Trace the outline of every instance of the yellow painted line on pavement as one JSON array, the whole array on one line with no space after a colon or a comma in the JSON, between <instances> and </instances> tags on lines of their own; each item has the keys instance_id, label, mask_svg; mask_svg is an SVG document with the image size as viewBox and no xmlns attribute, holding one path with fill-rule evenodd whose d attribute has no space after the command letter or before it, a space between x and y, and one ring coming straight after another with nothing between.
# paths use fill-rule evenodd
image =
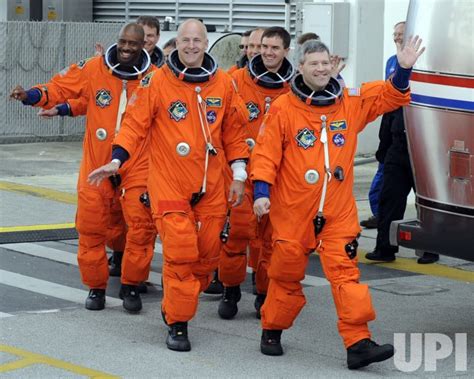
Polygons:
<instances>
[{"instance_id":1,"label":"yellow painted line on pavement","mask_svg":"<svg viewBox=\"0 0 474 379\"><path fill-rule=\"evenodd\" d=\"M64 192L41 187L34 186L15 183L4 181L0 181L0 190L20 193L55 201L68 204L77 204L77 198L76 194L72 194Z\"/></svg>"},{"instance_id":2,"label":"yellow painted line on pavement","mask_svg":"<svg viewBox=\"0 0 474 379\"><path fill-rule=\"evenodd\" d=\"M66 229L75 228L75 223L64 223L60 224L42 224L38 225L18 226L4 227L0 227L0 233L9 232L21 232L30 231L49 230Z\"/></svg>"},{"instance_id":3,"label":"yellow painted line on pavement","mask_svg":"<svg viewBox=\"0 0 474 379\"><path fill-rule=\"evenodd\" d=\"M9 346L0 344L0 351L3 352L21 357L22 359L4 364L0 364L0 373L16 370L36 364L43 364L64 370L80 375L86 376L90 378L118 378L120 377L103 372L95 370L56 359L47 356L29 352L24 350Z\"/></svg>"},{"instance_id":4,"label":"yellow painted line on pavement","mask_svg":"<svg viewBox=\"0 0 474 379\"><path fill-rule=\"evenodd\" d=\"M360 250L360 254L358 254L358 261L363 264L374 265L381 267L403 271L422 274L426 275L446 278L464 282L474 283L474 272L452 267L437 263L429 264L418 264L416 258L409 258L397 257L394 262L378 262L366 259L365 257L366 251Z\"/></svg>"}]
</instances>

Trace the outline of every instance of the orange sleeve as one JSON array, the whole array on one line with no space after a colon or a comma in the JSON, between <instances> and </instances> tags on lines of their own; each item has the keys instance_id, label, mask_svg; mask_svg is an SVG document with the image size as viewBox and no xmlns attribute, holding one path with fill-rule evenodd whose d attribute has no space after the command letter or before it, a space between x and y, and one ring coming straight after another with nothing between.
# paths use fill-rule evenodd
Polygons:
<instances>
[{"instance_id":1,"label":"orange sleeve","mask_svg":"<svg viewBox=\"0 0 474 379\"><path fill-rule=\"evenodd\" d=\"M77 64L74 64L52 77L50 82L32 87L37 88L41 91L41 100L33 106L49 108L65 102L69 99L74 99L82 96L86 94L87 82L86 66L88 61L82 61Z\"/></svg>"},{"instance_id":2,"label":"orange sleeve","mask_svg":"<svg viewBox=\"0 0 474 379\"><path fill-rule=\"evenodd\" d=\"M246 129L247 117L247 109L242 99L238 93L235 85L232 81L231 88L231 99L227 103L222 128L222 138L226 157L229 162L238 159L247 159L249 156L248 147L245 141L248 137Z\"/></svg>"},{"instance_id":3,"label":"orange sleeve","mask_svg":"<svg viewBox=\"0 0 474 379\"><path fill-rule=\"evenodd\" d=\"M71 111L71 116L79 116L84 115L87 113L88 103L88 98L84 96L81 97L77 99L70 99L66 102L69 104Z\"/></svg>"},{"instance_id":4,"label":"orange sleeve","mask_svg":"<svg viewBox=\"0 0 474 379\"><path fill-rule=\"evenodd\" d=\"M263 181L273 185L275 181L276 176L279 169L286 141L285 125L283 113L278 106L274 104L270 109L269 113L266 114L262 122L255 146L252 152L252 161L250 177L251 181Z\"/></svg>"},{"instance_id":5,"label":"orange sleeve","mask_svg":"<svg viewBox=\"0 0 474 379\"><path fill-rule=\"evenodd\" d=\"M402 106L408 105L410 101L410 91L403 93L396 89L390 80L385 81L378 81L362 84L360 97L361 99L361 112L360 119L364 120L362 129L360 131L369 123L375 120L379 116L383 114L394 110Z\"/></svg>"},{"instance_id":6,"label":"orange sleeve","mask_svg":"<svg viewBox=\"0 0 474 379\"><path fill-rule=\"evenodd\" d=\"M120 131L114 140L114 145L118 145L126 150L130 156L133 156L135 151L142 143L147 136L156 112L158 108L158 100L159 96L158 92L159 84L159 80L155 76L154 81L152 79L157 71L153 70L143 78L138 86L129 99L124 116L122 120Z\"/></svg>"}]
</instances>

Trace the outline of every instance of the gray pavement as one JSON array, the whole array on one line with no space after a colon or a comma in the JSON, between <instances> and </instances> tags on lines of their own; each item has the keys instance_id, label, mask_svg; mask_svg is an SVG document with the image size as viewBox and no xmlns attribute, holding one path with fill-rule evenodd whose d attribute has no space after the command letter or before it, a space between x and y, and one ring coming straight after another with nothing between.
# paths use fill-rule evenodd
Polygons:
<instances>
[{"instance_id":1,"label":"gray pavement","mask_svg":"<svg viewBox=\"0 0 474 379\"><path fill-rule=\"evenodd\" d=\"M82 305L88 290L81 284L75 256L77 240L63 241L0 245L0 378L45 378L118 376L127 378L190 377L242 378L247 377L307 378L312 377L395 377L407 375L391 360L351 373L345 366L346 355L336 328L336 316L330 289L323 277L318 257L311 256L304 288L307 304L292 328L284 333L282 339L285 355L281 357L265 357L259 351L260 325L255 316L249 276L245 284L237 318L231 321L220 320L217 314L218 296L202 295L198 314L190 323L190 337L193 350L189 353L177 353L167 350L164 344L166 333L160 314L161 289L159 285L162 262L161 245L157 242L148 294L143 295L144 309L139 315L129 315L122 309L118 294L120 284L118 278L111 278L109 283L107 309L100 312L86 311ZM408 259L398 264L360 264L363 281L369 284L378 319L370 324L374 339L381 343L393 343L395 333L442 333L454 340L454 333L467 333L467 370L456 371L454 353L439 361L435 372L425 371L423 365L412 374L418 377L472 377L474 370L473 275L474 268L471 263L442 256L440 264L425 272L416 269L414 251L402 249L399 255ZM81 150L80 143L45 143L0 146L0 227L73 222L75 207L67 196L62 202L52 200L56 191L74 195ZM370 215L367 193L377 163L356 166L354 191L361 220ZM362 251L369 251L374 247L376 231L364 230L360 241ZM412 196L407 214L415 215ZM43 189L38 191L25 189L24 184ZM447 273L457 276L457 280L447 278ZM457 349L462 361L462 348ZM421 362L426 363L430 357L424 357Z\"/></svg>"}]
</instances>

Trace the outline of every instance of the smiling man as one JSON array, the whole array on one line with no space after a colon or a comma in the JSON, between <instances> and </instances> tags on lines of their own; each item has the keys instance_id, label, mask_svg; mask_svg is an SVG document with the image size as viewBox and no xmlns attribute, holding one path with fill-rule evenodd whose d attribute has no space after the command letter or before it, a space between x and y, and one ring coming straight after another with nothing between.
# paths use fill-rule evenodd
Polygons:
<instances>
[{"instance_id":1,"label":"smiling man","mask_svg":"<svg viewBox=\"0 0 474 379\"><path fill-rule=\"evenodd\" d=\"M224 286L224 292L218 308L218 313L222 319L232 319L238 312L237 304L241 297L240 284L244 282L246 276L247 252L248 246L250 254L249 264L253 269L252 279L255 285L255 292L257 296L255 300L256 316L260 318L260 309L265 299L268 285L267 270L271 254L271 226L267 216L262 217L258 223L252 212L252 184L247 180L246 187L246 195L243 205L232 211L230 222L231 226L229 239L223 247L219 264L219 278ZM236 71L232 74L240 93L246 104L248 112L247 128L249 135L247 142L251 151L255 143L260 126L273 101L289 90L289 83L295 71L292 65L286 58L289 50L290 34L283 27L271 27L265 30L255 30L250 34L248 53L251 59L247 66ZM231 176L228 170L228 180Z\"/></svg>"},{"instance_id":2,"label":"smiling man","mask_svg":"<svg viewBox=\"0 0 474 379\"><path fill-rule=\"evenodd\" d=\"M162 312L169 329L166 344L169 349L179 351L189 351L191 346L188 336L188 321L193 318L197 310L199 294L208 287L218 263L221 244L219 236L224 224L228 206L241 204L244 193L244 183L247 177L246 162L249 154L245 140L246 109L229 75L218 69L215 59L207 53L208 41L205 27L199 20L189 19L179 26L177 38L177 48L170 55L165 66L151 75L140 85L128 107L120 132L116 138L112 162L91 173L89 179L91 183L100 183L102 179L117 172L121 164L135 157L144 141L150 140L150 174L148 180L148 188L153 216L163 244L163 291ZM231 168L233 179L226 198L223 171L228 164Z\"/></svg>"},{"instance_id":3,"label":"smiling man","mask_svg":"<svg viewBox=\"0 0 474 379\"><path fill-rule=\"evenodd\" d=\"M331 63L329 50L322 42L311 40L302 45L299 56L299 73L291 83L291 92L279 97L272 106L260 130L252 157L251 179L254 184L254 210L258 218L269 214L273 229L273 252L268 274L270 281L267 298L261 310L262 322L261 353L268 355L282 355L281 336L283 330L290 328L306 302L301 283L304 278L311 250L317 249L326 278L330 283L338 317L338 329L347 350L348 369L355 369L390 358L395 353L391 344L379 346L372 341L368 323L376 318L367 284L359 283L360 273L357 264L357 240L360 230L353 190L353 165L357 144L357 136L367 124L386 112L407 104L410 100L409 83L411 68L425 49L420 49L421 39L410 39L402 49L399 45L397 55L399 66L391 80L366 83L360 88L342 88L338 81L331 77Z\"/></svg>"},{"instance_id":4,"label":"smiling man","mask_svg":"<svg viewBox=\"0 0 474 379\"><path fill-rule=\"evenodd\" d=\"M165 62L165 57L164 52L156 45L159 41L160 37L160 24L158 18L153 16L140 16L136 21L136 23L142 26L144 30L144 40L145 42L144 47L150 56L152 64L160 68Z\"/></svg>"},{"instance_id":5,"label":"smiling man","mask_svg":"<svg viewBox=\"0 0 474 379\"><path fill-rule=\"evenodd\" d=\"M84 60L71 66L55 76L48 83L35 86L26 91L18 85L12 92L10 96L26 105L48 108L58 106L59 113L63 115L87 114L83 148L83 152L77 188L78 192L78 204L76 220L76 227L79 234L78 261L82 280L90 289L85 305L88 310L100 310L105 308L105 292L109 275L105 246L113 206L117 201L121 202L124 216L128 229L122 267L120 296L127 311L138 312L143 306L136 286L147 279L153 254L156 233L153 223L150 210L141 203L140 196L146 192L146 182L148 174L148 156L145 142L137 148L137 153L109 180L105 181L98 187L87 182L87 176L93 170L109 161L112 153L112 142L121 125L121 119L127 102L143 77L154 69L143 49L144 43L144 35L143 28L137 24L132 23L124 26L120 32L118 42L107 49L105 55ZM68 103L68 99L85 99L78 104L78 110Z\"/></svg>"}]
</instances>

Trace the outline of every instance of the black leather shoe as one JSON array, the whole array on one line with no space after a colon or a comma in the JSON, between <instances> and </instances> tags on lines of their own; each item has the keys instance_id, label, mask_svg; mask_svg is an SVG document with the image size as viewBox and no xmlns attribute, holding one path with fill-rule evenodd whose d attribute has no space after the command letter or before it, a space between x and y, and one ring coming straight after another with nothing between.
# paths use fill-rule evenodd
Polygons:
<instances>
[{"instance_id":1,"label":"black leather shoe","mask_svg":"<svg viewBox=\"0 0 474 379\"><path fill-rule=\"evenodd\" d=\"M373 341L367 338L362 340L351 346L347 350L347 363L349 369L357 369L363 367L375 362L380 362L388 359L394 355L394 348L392 344L378 345Z\"/></svg>"},{"instance_id":2,"label":"black leather shoe","mask_svg":"<svg viewBox=\"0 0 474 379\"><path fill-rule=\"evenodd\" d=\"M85 308L89 310L103 310L105 307L105 289L90 289L89 294L86 300L85 304Z\"/></svg>"},{"instance_id":3,"label":"black leather shoe","mask_svg":"<svg viewBox=\"0 0 474 379\"><path fill-rule=\"evenodd\" d=\"M222 282L219 281L218 276L218 271L216 270L214 274L214 277L210 284L206 290L204 290L204 293L209 294L222 294L223 292L223 286Z\"/></svg>"},{"instance_id":4,"label":"black leather shoe","mask_svg":"<svg viewBox=\"0 0 474 379\"><path fill-rule=\"evenodd\" d=\"M386 262L391 262L396 260L396 258L394 254L383 254L379 251L375 250L374 251L366 254L365 257L366 259L370 260Z\"/></svg>"},{"instance_id":5,"label":"black leather shoe","mask_svg":"<svg viewBox=\"0 0 474 379\"><path fill-rule=\"evenodd\" d=\"M278 356L283 355L283 350L280 342L282 330L271 330L263 329L262 334L260 347L263 354L273 356Z\"/></svg>"},{"instance_id":6,"label":"black leather shoe","mask_svg":"<svg viewBox=\"0 0 474 379\"><path fill-rule=\"evenodd\" d=\"M439 261L439 255L434 253L424 252L422 257L418 258L417 263L420 264L430 264Z\"/></svg>"},{"instance_id":7,"label":"black leather shoe","mask_svg":"<svg viewBox=\"0 0 474 379\"><path fill-rule=\"evenodd\" d=\"M238 313L238 308L237 304L241 298L241 290L239 284L238 286L224 287L223 295L218 307L218 313L221 318L226 319L231 319Z\"/></svg>"},{"instance_id":8,"label":"black leather shoe","mask_svg":"<svg viewBox=\"0 0 474 379\"><path fill-rule=\"evenodd\" d=\"M372 216L367 219L360 222L360 225L365 228L368 229L376 229L377 227L378 220L376 216Z\"/></svg>"},{"instance_id":9,"label":"black leather shoe","mask_svg":"<svg viewBox=\"0 0 474 379\"><path fill-rule=\"evenodd\" d=\"M142 302L138 290L138 286L122 284L119 294L119 298L123 300L123 305L124 309L130 312L134 313L139 312L142 308Z\"/></svg>"},{"instance_id":10,"label":"black leather shoe","mask_svg":"<svg viewBox=\"0 0 474 379\"><path fill-rule=\"evenodd\" d=\"M121 268L122 264L123 252L119 251L114 251L110 259L109 260L110 269L109 270L109 275L113 277L120 277L121 275Z\"/></svg>"},{"instance_id":11,"label":"black leather shoe","mask_svg":"<svg viewBox=\"0 0 474 379\"><path fill-rule=\"evenodd\" d=\"M261 319L261 314L260 310L264 303L266 298L266 294L257 294L257 295L254 302L254 306L256 310L256 315L257 319Z\"/></svg>"},{"instance_id":12,"label":"black leather shoe","mask_svg":"<svg viewBox=\"0 0 474 379\"><path fill-rule=\"evenodd\" d=\"M178 322L168 326L168 336L166 342L168 349L176 351L190 351L191 347L189 339L188 340L187 322Z\"/></svg>"}]
</instances>

